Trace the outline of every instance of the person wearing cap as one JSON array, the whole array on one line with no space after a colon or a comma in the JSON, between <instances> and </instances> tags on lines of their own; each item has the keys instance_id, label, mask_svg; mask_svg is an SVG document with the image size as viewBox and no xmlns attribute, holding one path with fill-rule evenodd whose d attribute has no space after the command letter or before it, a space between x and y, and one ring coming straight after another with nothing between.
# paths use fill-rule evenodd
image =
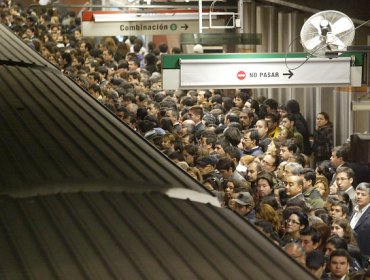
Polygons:
<instances>
[{"instance_id":1,"label":"person wearing cap","mask_svg":"<svg viewBox=\"0 0 370 280\"><path fill-rule=\"evenodd\" d=\"M254 223L256 219L255 210L254 211L255 204L254 200L252 196L249 192L240 192L234 201L235 202L234 207L234 211L245 218L247 220L252 223Z\"/></svg>"}]
</instances>

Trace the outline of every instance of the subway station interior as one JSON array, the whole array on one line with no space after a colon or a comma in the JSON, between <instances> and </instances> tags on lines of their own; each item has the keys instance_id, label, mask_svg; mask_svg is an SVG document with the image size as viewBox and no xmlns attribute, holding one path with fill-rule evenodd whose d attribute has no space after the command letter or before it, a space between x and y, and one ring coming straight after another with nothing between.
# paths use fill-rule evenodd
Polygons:
<instances>
[{"instance_id":1,"label":"subway station interior","mask_svg":"<svg viewBox=\"0 0 370 280\"><path fill-rule=\"evenodd\" d=\"M3 172L0 177L0 279L262 279L317 279L250 223L232 212L222 208L216 196L123 122L56 67L28 46L6 26L0 24L0 167ZM145 42L167 43L169 47L181 47L182 54L163 58L163 86L172 90L197 88L190 77L197 66L217 68L226 61L230 65L256 60L260 65L278 59L283 68L280 72L267 71L256 74L256 78L277 78L270 85L242 83L254 74L233 75L235 80L220 86L226 96L234 96L239 89L250 88L254 98L263 97L272 98L282 103L295 98L301 106L301 112L309 124L314 124L317 114L323 111L328 113L334 125L334 147L352 140L358 144L351 146L352 159L364 165L370 165L370 17L368 0L357 0L355 5L339 1L292 0L170 0L44 0L36 1L18 1L21 6L36 9L40 6L78 13L82 10L93 13L93 19L90 23L81 16L82 35L103 32L120 37L134 34L142 37ZM344 49L331 49L317 57L306 53L301 41L302 27L309 18L318 13L331 10L340 11L354 23L354 29L344 35L354 35L353 42ZM140 22L139 27L126 27L110 17L127 14L153 17L155 32L137 33L146 26ZM306 77L295 69L297 62L302 69L316 61L326 65L323 71L308 70ZM199 73L199 88L206 89L212 76ZM166 30L157 23L166 26L163 14L170 14L173 18ZM203 54L193 54L196 44L202 44ZM288 84L299 75L303 75L302 82ZM315 82L307 81L307 76L315 78ZM344 78L336 76L342 70ZM327 85L319 79L330 81ZM314 125L308 128L313 133Z\"/></svg>"}]
</instances>

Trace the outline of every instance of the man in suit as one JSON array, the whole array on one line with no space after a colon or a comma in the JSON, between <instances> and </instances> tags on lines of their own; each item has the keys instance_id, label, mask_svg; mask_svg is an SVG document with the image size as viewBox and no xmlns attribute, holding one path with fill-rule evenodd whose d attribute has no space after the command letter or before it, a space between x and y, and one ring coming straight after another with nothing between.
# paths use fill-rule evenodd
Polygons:
<instances>
[{"instance_id":1,"label":"man in suit","mask_svg":"<svg viewBox=\"0 0 370 280\"><path fill-rule=\"evenodd\" d=\"M356 193L352 185L354 180L355 175L353 170L351 168L342 166L342 167L337 168L336 173L336 183L340 192L344 192L347 193L353 204L356 205L356 201L355 196Z\"/></svg>"},{"instance_id":2,"label":"man in suit","mask_svg":"<svg viewBox=\"0 0 370 280\"><path fill-rule=\"evenodd\" d=\"M201 137L202 132L205 130L205 126L202 120L204 114L203 112L203 108L199 106L194 106L189 109L188 116L195 124L194 133L195 139L196 137L197 142L199 142Z\"/></svg>"},{"instance_id":3,"label":"man in suit","mask_svg":"<svg viewBox=\"0 0 370 280\"><path fill-rule=\"evenodd\" d=\"M358 185L356 189L356 199L357 205L354 210L353 214L350 221L350 225L357 235L357 239L358 245L362 255L363 264L366 268L368 266L370 257L370 183L363 182Z\"/></svg>"}]
</instances>

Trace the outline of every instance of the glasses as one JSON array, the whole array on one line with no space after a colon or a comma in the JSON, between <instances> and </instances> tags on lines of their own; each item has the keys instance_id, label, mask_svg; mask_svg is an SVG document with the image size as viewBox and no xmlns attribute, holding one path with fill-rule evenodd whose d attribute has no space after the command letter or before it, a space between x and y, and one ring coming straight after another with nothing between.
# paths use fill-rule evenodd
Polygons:
<instances>
[{"instance_id":1,"label":"glasses","mask_svg":"<svg viewBox=\"0 0 370 280\"><path fill-rule=\"evenodd\" d=\"M252 140L249 138L242 138L244 139L242 140L247 142Z\"/></svg>"},{"instance_id":2,"label":"glasses","mask_svg":"<svg viewBox=\"0 0 370 280\"><path fill-rule=\"evenodd\" d=\"M350 178L341 177L340 178L336 178L336 181L344 181L349 179Z\"/></svg>"},{"instance_id":3,"label":"glasses","mask_svg":"<svg viewBox=\"0 0 370 280\"><path fill-rule=\"evenodd\" d=\"M288 219L284 221L287 223L285 224L293 224L300 225L300 222L294 220Z\"/></svg>"}]
</instances>

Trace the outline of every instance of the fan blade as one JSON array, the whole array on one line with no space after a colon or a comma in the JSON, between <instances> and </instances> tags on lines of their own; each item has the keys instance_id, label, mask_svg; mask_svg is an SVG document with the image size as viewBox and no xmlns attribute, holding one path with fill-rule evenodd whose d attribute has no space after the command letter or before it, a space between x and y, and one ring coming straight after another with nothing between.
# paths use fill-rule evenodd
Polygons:
<instances>
[{"instance_id":1,"label":"fan blade","mask_svg":"<svg viewBox=\"0 0 370 280\"><path fill-rule=\"evenodd\" d=\"M337 46L335 47L339 50L345 50L347 47L344 42L340 40L337 36L334 35L332 39L332 42L328 45L333 46Z\"/></svg>"},{"instance_id":2,"label":"fan blade","mask_svg":"<svg viewBox=\"0 0 370 280\"><path fill-rule=\"evenodd\" d=\"M322 44L322 40L321 40L319 35L318 35L314 37L313 38L308 40L304 42L303 43L306 49L310 51L311 50L312 50L317 47L321 42Z\"/></svg>"},{"instance_id":3,"label":"fan blade","mask_svg":"<svg viewBox=\"0 0 370 280\"><path fill-rule=\"evenodd\" d=\"M317 31L318 31L320 35L321 33L320 23L323 19L324 21L324 17L320 15L318 15L314 17L311 19L310 17L309 21L309 25L310 24L315 27Z\"/></svg>"},{"instance_id":4,"label":"fan blade","mask_svg":"<svg viewBox=\"0 0 370 280\"><path fill-rule=\"evenodd\" d=\"M354 28L354 26L352 22L349 18L345 17L343 17L336 21L337 22L332 23L332 33L335 34L343 33L344 32L349 31Z\"/></svg>"}]
</instances>

